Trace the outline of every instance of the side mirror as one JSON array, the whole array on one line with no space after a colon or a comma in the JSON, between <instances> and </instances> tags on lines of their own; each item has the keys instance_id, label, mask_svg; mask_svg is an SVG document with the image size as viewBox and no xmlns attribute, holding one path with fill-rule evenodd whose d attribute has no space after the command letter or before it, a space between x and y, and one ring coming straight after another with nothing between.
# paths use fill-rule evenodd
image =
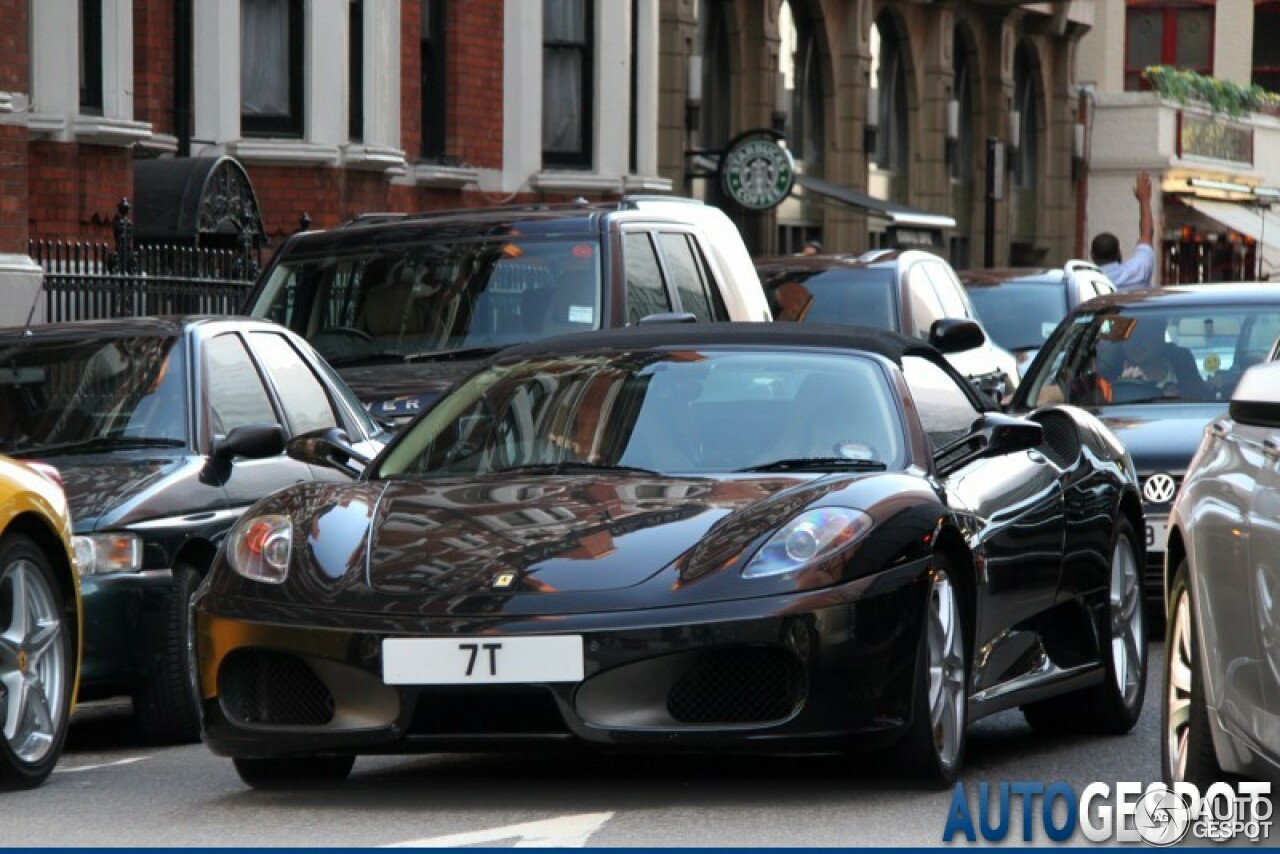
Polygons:
<instances>
[{"instance_id":1,"label":"side mirror","mask_svg":"<svg viewBox=\"0 0 1280 854\"><path fill-rule=\"evenodd\" d=\"M692 323L697 322L697 318L694 314L685 312L665 312L661 313L656 313L645 316L638 321L638 325L644 325L668 323Z\"/></svg>"},{"instance_id":2,"label":"side mirror","mask_svg":"<svg viewBox=\"0 0 1280 854\"><path fill-rule=\"evenodd\" d=\"M295 436L284 448L289 457L302 462L335 469L353 478L359 475L371 460L360 454L351 447L351 441L347 433L338 427L320 429ZM359 467L353 466L352 462L358 463Z\"/></svg>"},{"instance_id":3,"label":"side mirror","mask_svg":"<svg viewBox=\"0 0 1280 854\"><path fill-rule=\"evenodd\" d=\"M928 343L944 354L962 352L982 346L987 340L982 328L972 320L957 318L943 318L934 322L930 329Z\"/></svg>"},{"instance_id":4,"label":"side mirror","mask_svg":"<svg viewBox=\"0 0 1280 854\"><path fill-rule=\"evenodd\" d=\"M216 461L228 463L235 457L258 459L276 456L285 450L285 431L280 425L252 424L236 427L224 436L215 437L213 445L213 457Z\"/></svg>"},{"instance_id":5,"label":"side mirror","mask_svg":"<svg viewBox=\"0 0 1280 854\"><path fill-rule=\"evenodd\" d=\"M971 425L968 435L937 452L938 468L941 474L946 475L977 459L999 456L1038 448L1044 442L1044 430L1040 423L999 413L990 412L984 414Z\"/></svg>"},{"instance_id":6,"label":"side mirror","mask_svg":"<svg viewBox=\"0 0 1280 854\"><path fill-rule=\"evenodd\" d=\"M1280 363L1273 362L1252 366L1244 372L1233 393L1229 409L1230 418L1239 423L1270 428L1280 427Z\"/></svg>"}]
</instances>

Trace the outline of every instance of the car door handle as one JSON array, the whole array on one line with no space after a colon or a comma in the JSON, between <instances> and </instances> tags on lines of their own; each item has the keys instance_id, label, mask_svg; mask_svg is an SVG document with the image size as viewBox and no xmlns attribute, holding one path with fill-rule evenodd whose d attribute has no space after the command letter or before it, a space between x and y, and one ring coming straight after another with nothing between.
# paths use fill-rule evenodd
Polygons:
<instances>
[{"instance_id":1,"label":"car door handle","mask_svg":"<svg viewBox=\"0 0 1280 854\"><path fill-rule=\"evenodd\" d=\"M1280 458L1280 440L1275 437L1269 437L1264 440L1262 447L1264 455L1268 458L1274 461Z\"/></svg>"}]
</instances>

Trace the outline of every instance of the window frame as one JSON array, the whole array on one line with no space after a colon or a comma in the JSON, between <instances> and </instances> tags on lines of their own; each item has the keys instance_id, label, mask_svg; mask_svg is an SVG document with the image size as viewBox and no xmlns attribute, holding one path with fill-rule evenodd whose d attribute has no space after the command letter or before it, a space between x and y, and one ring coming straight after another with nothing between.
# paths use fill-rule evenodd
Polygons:
<instances>
[{"instance_id":1,"label":"window frame","mask_svg":"<svg viewBox=\"0 0 1280 854\"><path fill-rule=\"evenodd\" d=\"M652 232L652 243L658 251L661 272L669 293L673 296L673 311L692 313L686 306L674 274L665 241L668 236L678 237L682 238L697 277L697 285L701 290L710 314L707 323L728 320L727 311L724 307L722 300L717 299L708 281L705 260L701 257L692 233L688 231L674 228L662 228Z\"/></svg>"},{"instance_id":2,"label":"window frame","mask_svg":"<svg viewBox=\"0 0 1280 854\"><path fill-rule=\"evenodd\" d=\"M440 161L446 157L448 116L448 71L447 18L449 7L448 0L421 0L420 13L425 16L419 30L420 127L419 152L421 159L428 161Z\"/></svg>"},{"instance_id":3,"label":"window frame","mask_svg":"<svg viewBox=\"0 0 1280 854\"><path fill-rule=\"evenodd\" d=\"M350 425L343 408L337 405L331 389L315 368L303 355L287 335L280 331L268 329L252 329L245 332L242 336L259 371L268 387L268 391L279 411L288 435L292 437L305 432L291 415L289 405L276 381L275 375L268 369L265 354L258 349L255 342L262 340L261 336L274 336L299 362L321 389L334 420L334 426L350 432Z\"/></svg>"},{"instance_id":4,"label":"window frame","mask_svg":"<svg viewBox=\"0 0 1280 854\"><path fill-rule=\"evenodd\" d=\"M1252 53L1251 82L1273 91L1280 91L1280 56L1276 57L1275 64L1260 65L1257 61L1258 54L1257 43L1260 32L1274 33L1275 29L1266 29L1259 26L1260 20L1269 19L1276 26L1280 26L1280 0L1255 0L1254 13L1254 48ZM1267 79L1259 81L1260 72ZM1267 82L1274 81L1274 85L1268 86Z\"/></svg>"},{"instance_id":5,"label":"window frame","mask_svg":"<svg viewBox=\"0 0 1280 854\"><path fill-rule=\"evenodd\" d=\"M364 19L365 5L364 0L348 0L348 141L359 143L365 140L364 84L366 59L364 48Z\"/></svg>"},{"instance_id":6,"label":"window frame","mask_svg":"<svg viewBox=\"0 0 1280 854\"><path fill-rule=\"evenodd\" d=\"M1161 20L1161 39L1160 64L1183 67L1177 61L1177 27L1179 14L1190 11L1209 11L1208 20L1209 24L1207 64L1189 69L1211 77L1215 65L1216 9L1215 0L1179 0L1175 3L1167 3L1160 0L1126 0L1124 39L1123 72L1124 76L1123 87L1125 91L1148 91L1152 86L1140 75L1146 66L1131 65L1129 50L1129 34L1133 12L1159 13ZM1136 79L1136 87L1130 84L1131 75Z\"/></svg>"},{"instance_id":7,"label":"window frame","mask_svg":"<svg viewBox=\"0 0 1280 854\"><path fill-rule=\"evenodd\" d=\"M647 243L657 268L660 283L667 302L666 312L674 312L680 303L667 274L664 258L650 228L622 228L620 235L620 244L623 276L621 282L622 287L623 315L625 325L633 325L631 318L631 290L627 272L628 259L631 253L627 245L632 236L642 237ZM649 314L641 314L633 323L637 324Z\"/></svg>"},{"instance_id":8,"label":"window frame","mask_svg":"<svg viewBox=\"0 0 1280 854\"><path fill-rule=\"evenodd\" d=\"M205 442L211 453L217 437L229 434L230 430L220 433L215 429L209 349L218 340L229 337L235 339L244 353L257 377L277 424L286 430L286 435L292 435L274 388L265 374L257 355L238 329L223 329L201 336L198 343L199 361L199 374L201 386L197 404L201 414L201 420L206 428Z\"/></svg>"},{"instance_id":9,"label":"window frame","mask_svg":"<svg viewBox=\"0 0 1280 854\"><path fill-rule=\"evenodd\" d=\"M541 152L543 165L579 169L591 169L594 163L593 132L594 128L595 62L596 49L595 24L596 19L595 0L582 0L584 21L582 41L549 40L544 32L542 38L543 71L545 75L546 59L549 51L577 50L581 57L581 77L580 81L582 110L580 148L575 152L552 151L543 146ZM541 116L546 121L547 105L544 97Z\"/></svg>"},{"instance_id":10,"label":"window frame","mask_svg":"<svg viewBox=\"0 0 1280 854\"><path fill-rule=\"evenodd\" d=\"M80 81L78 100L78 110L80 114L102 116L105 109L104 72L103 0L79 0L78 8L79 22L79 34L78 57Z\"/></svg>"},{"instance_id":11,"label":"window frame","mask_svg":"<svg viewBox=\"0 0 1280 854\"><path fill-rule=\"evenodd\" d=\"M284 138L302 138L305 130L305 49L305 14L302 0L275 0L287 5L289 34L288 45L289 111L289 115L257 115L245 113L242 92L240 108L241 135L247 137ZM243 54L240 59L242 74L244 59ZM241 24L243 40L243 19Z\"/></svg>"}]
</instances>

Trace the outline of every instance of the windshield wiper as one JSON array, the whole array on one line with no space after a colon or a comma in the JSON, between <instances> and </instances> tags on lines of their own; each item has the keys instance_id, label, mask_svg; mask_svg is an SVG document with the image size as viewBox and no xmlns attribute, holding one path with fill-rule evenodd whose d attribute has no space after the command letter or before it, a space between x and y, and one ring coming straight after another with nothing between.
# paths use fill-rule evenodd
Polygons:
<instances>
[{"instance_id":1,"label":"windshield wiper","mask_svg":"<svg viewBox=\"0 0 1280 854\"><path fill-rule=\"evenodd\" d=\"M9 456L19 458L40 457L101 450L124 450L136 448L170 447L179 448L186 446L186 442L178 439L151 437L132 437L116 436L114 437L98 437L80 441L40 446L35 446L8 452Z\"/></svg>"},{"instance_id":2,"label":"windshield wiper","mask_svg":"<svg viewBox=\"0 0 1280 854\"><path fill-rule=\"evenodd\" d=\"M657 476L662 476L660 472L650 469L632 466L567 460L554 463L540 463L514 466L492 470L490 474L523 473L539 473L558 474L566 472L583 471L627 473L633 473Z\"/></svg>"},{"instance_id":3,"label":"windshield wiper","mask_svg":"<svg viewBox=\"0 0 1280 854\"><path fill-rule=\"evenodd\" d=\"M887 469L887 464L879 460L852 459L840 457L802 457L783 459L735 470L739 472L757 472L823 470L880 471Z\"/></svg>"},{"instance_id":4,"label":"windshield wiper","mask_svg":"<svg viewBox=\"0 0 1280 854\"><path fill-rule=\"evenodd\" d=\"M403 362L407 358L401 353L390 351L383 351L371 353L333 356L326 356L326 361L332 366L342 366L357 365L363 363L374 363Z\"/></svg>"},{"instance_id":5,"label":"windshield wiper","mask_svg":"<svg viewBox=\"0 0 1280 854\"><path fill-rule=\"evenodd\" d=\"M487 356L495 354L505 348L521 342L514 342L510 345L492 346L480 346L424 351L403 356L403 362L408 363L431 361L445 361L457 359L467 359Z\"/></svg>"}]
</instances>

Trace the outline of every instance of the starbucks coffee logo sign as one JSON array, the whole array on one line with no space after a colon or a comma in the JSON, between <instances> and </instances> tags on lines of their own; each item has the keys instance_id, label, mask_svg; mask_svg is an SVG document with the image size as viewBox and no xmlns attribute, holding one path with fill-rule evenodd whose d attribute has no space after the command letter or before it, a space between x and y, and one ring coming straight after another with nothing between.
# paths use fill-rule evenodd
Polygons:
<instances>
[{"instance_id":1,"label":"starbucks coffee logo sign","mask_svg":"<svg viewBox=\"0 0 1280 854\"><path fill-rule=\"evenodd\" d=\"M733 201L749 209L762 210L775 207L788 196L794 183L794 164L790 152L781 145L779 136L770 131L754 130L740 135L729 144L721 158L720 175L722 189Z\"/></svg>"}]
</instances>

